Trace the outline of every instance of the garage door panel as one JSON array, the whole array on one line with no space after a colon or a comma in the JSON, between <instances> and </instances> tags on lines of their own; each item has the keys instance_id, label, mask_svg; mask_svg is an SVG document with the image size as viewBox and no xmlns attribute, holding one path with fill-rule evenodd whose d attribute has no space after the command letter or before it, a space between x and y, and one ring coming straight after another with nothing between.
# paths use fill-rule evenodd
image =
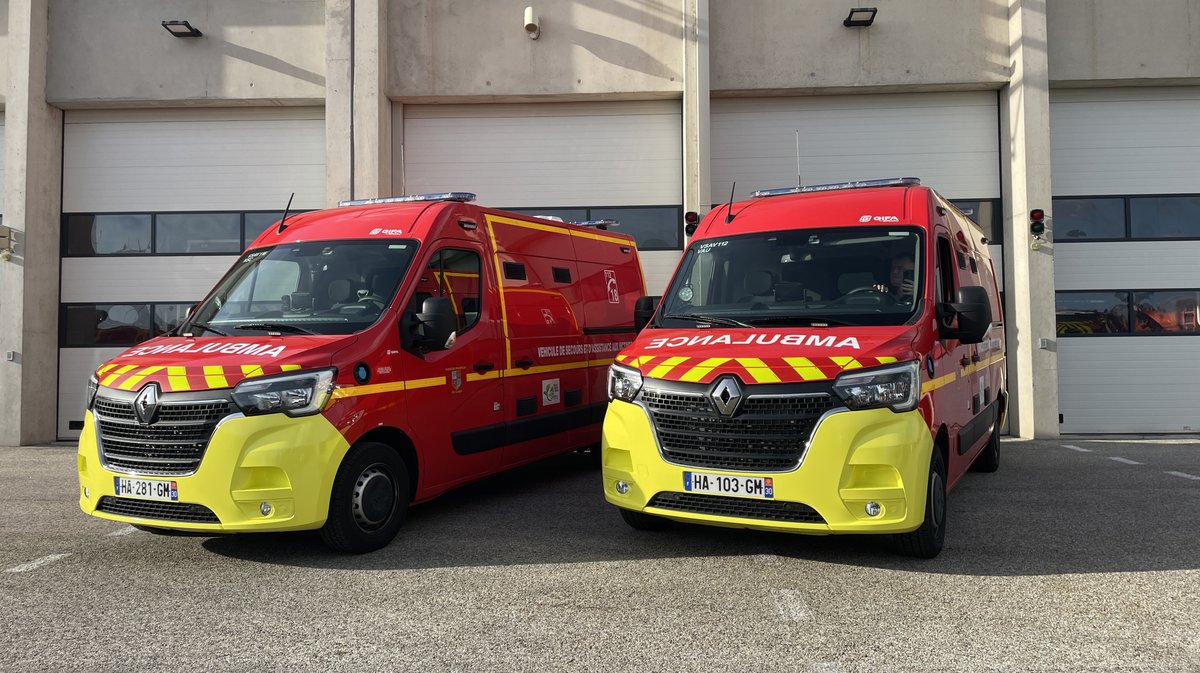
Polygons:
<instances>
[{"instance_id":1,"label":"garage door panel","mask_svg":"<svg viewBox=\"0 0 1200 673\"><path fill-rule=\"evenodd\" d=\"M1194 390L1196 381L1200 378L1200 337L1184 336L1176 337L1063 338L1058 339L1060 407L1063 417L1062 432L1191 432L1200 429L1200 419L1193 394L1180 394L1181 390Z\"/></svg>"},{"instance_id":2,"label":"garage door panel","mask_svg":"<svg viewBox=\"0 0 1200 673\"><path fill-rule=\"evenodd\" d=\"M398 107L393 121L403 126L402 163L394 173L401 181L400 192L421 193L454 190L476 192L480 203L497 207L541 207L680 204L682 197L682 126L679 101L642 101L625 103L563 103L520 105L409 105Z\"/></svg>"},{"instance_id":3,"label":"garage door panel","mask_svg":"<svg viewBox=\"0 0 1200 673\"><path fill-rule=\"evenodd\" d=\"M1139 289L1188 288L1200 286L1200 276L1197 272L1197 262L1200 258L1200 241L1121 242L1076 243L1055 246L1055 287L1059 291L1072 290Z\"/></svg>"},{"instance_id":4,"label":"garage door panel","mask_svg":"<svg viewBox=\"0 0 1200 673\"><path fill-rule=\"evenodd\" d=\"M786 98L720 99L712 101L713 194L728 193L729 186L736 180L738 197L747 197L752 190L796 184L798 153L803 184L898 176L917 176L950 198L999 198L998 112L995 92L969 92L948 94L903 94Z\"/></svg>"},{"instance_id":5,"label":"garage door panel","mask_svg":"<svg viewBox=\"0 0 1200 673\"><path fill-rule=\"evenodd\" d=\"M125 350L124 348L73 348L60 350L58 385L58 437L78 437L79 429L71 429L71 423L82 423L84 416L84 410L87 382L92 373L102 364Z\"/></svg>"}]
</instances>

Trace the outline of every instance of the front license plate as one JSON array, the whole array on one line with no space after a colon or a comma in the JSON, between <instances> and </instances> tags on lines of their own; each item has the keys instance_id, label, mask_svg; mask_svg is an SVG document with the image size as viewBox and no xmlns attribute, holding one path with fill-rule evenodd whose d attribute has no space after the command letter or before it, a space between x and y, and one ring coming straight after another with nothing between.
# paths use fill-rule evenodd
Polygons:
<instances>
[{"instance_id":1,"label":"front license plate","mask_svg":"<svg viewBox=\"0 0 1200 673\"><path fill-rule=\"evenodd\" d=\"M773 479L769 477L744 477L686 471L683 473L684 491L691 492L768 499L774 499Z\"/></svg>"},{"instance_id":2,"label":"front license plate","mask_svg":"<svg viewBox=\"0 0 1200 673\"><path fill-rule=\"evenodd\" d=\"M178 501L178 493L177 482L128 478L114 477L115 492L116 496L126 496L136 498L169 501Z\"/></svg>"}]
</instances>

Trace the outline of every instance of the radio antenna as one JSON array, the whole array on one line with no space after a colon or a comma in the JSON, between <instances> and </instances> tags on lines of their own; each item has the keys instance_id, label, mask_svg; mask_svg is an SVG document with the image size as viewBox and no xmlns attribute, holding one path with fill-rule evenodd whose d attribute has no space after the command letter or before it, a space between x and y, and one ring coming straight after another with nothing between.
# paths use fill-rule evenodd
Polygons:
<instances>
[{"instance_id":1,"label":"radio antenna","mask_svg":"<svg viewBox=\"0 0 1200 673\"><path fill-rule=\"evenodd\" d=\"M280 221L277 229L277 233L281 233L286 227L286 219L290 210L290 206L294 197L294 192L292 192L284 211L283 216Z\"/></svg>"},{"instance_id":2,"label":"radio antenna","mask_svg":"<svg viewBox=\"0 0 1200 673\"><path fill-rule=\"evenodd\" d=\"M797 187L802 186L800 156L800 138L798 129L795 130L796 148L797 181Z\"/></svg>"},{"instance_id":3,"label":"radio antenna","mask_svg":"<svg viewBox=\"0 0 1200 673\"><path fill-rule=\"evenodd\" d=\"M736 186L736 181L734 181L731 188L731 192L727 209L727 214L725 220L726 224L730 223L734 219L734 215L732 211L732 205L734 197Z\"/></svg>"}]
</instances>

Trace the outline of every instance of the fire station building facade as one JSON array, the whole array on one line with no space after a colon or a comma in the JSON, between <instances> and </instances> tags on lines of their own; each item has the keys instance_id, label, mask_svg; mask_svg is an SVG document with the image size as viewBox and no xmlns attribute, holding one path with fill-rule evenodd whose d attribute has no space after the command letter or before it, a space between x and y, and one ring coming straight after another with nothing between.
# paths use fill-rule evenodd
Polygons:
<instances>
[{"instance_id":1,"label":"fire station building facade","mask_svg":"<svg viewBox=\"0 0 1200 673\"><path fill-rule=\"evenodd\" d=\"M1200 0L873 0L870 13L828 0L190 0L0 0L3 179L0 213L0 446L70 439L80 432L85 381L96 366L124 348L172 328L292 197L292 211L323 208L344 199L456 190L474 192L485 205L579 220L613 218L638 241L650 294L660 294L686 243L682 216L762 188L915 175L965 209L987 231L1005 297L1012 435L1045 437L1065 433L1190 433L1200 425L1200 272ZM1038 208L1047 214L1047 233L1033 237L1028 214Z\"/></svg>"}]
</instances>

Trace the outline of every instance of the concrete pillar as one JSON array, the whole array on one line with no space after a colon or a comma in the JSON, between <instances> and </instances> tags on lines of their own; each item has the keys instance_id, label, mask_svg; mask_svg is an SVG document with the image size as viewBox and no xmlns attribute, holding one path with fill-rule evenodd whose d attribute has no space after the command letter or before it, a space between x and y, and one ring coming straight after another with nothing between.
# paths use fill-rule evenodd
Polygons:
<instances>
[{"instance_id":1,"label":"concrete pillar","mask_svg":"<svg viewBox=\"0 0 1200 673\"><path fill-rule=\"evenodd\" d=\"M326 56L326 90L325 113L326 151L326 206L334 206L338 201L352 198L352 105L351 101L353 60L352 55L352 0L325 0Z\"/></svg>"},{"instance_id":2,"label":"concrete pillar","mask_svg":"<svg viewBox=\"0 0 1200 673\"><path fill-rule=\"evenodd\" d=\"M2 224L12 229L14 254L10 261L0 261L0 445L7 446L50 442L56 438L59 280L61 197L62 112L46 104L46 81L48 0L8 0L8 82L5 105L5 210Z\"/></svg>"},{"instance_id":3,"label":"concrete pillar","mask_svg":"<svg viewBox=\"0 0 1200 673\"><path fill-rule=\"evenodd\" d=\"M391 195L391 107L386 95L388 61L387 46L387 0L326 0L326 152L327 198L329 206L348 198L371 198Z\"/></svg>"},{"instance_id":4,"label":"concrete pillar","mask_svg":"<svg viewBox=\"0 0 1200 673\"><path fill-rule=\"evenodd\" d=\"M1033 251L1028 216L1030 209L1041 208L1050 216L1051 182L1049 111L1049 73L1047 53L1046 0L1009 0L1009 27L1012 71L1009 84L1002 90L1000 101L1005 231L1005 291L1009 312L1007 319L1007 337L1010 404L1010 429L1013 435L1025 438L1052 438L1059 434L1053 245L1048 242Z\"/></svg>"},{"instance_id":5,"label":"concrete pillar","mask_svg":"<svg viewBox=\"0 0 1200 673\"><path fill-rule=\"evenodd\" d=\"M706 213L711 205L710 105L709 30L709 0L684 0L685 25L682 127L683 131L683 160L684 164L683 185L684 210Z\"/></svg>"}]
</instances>

